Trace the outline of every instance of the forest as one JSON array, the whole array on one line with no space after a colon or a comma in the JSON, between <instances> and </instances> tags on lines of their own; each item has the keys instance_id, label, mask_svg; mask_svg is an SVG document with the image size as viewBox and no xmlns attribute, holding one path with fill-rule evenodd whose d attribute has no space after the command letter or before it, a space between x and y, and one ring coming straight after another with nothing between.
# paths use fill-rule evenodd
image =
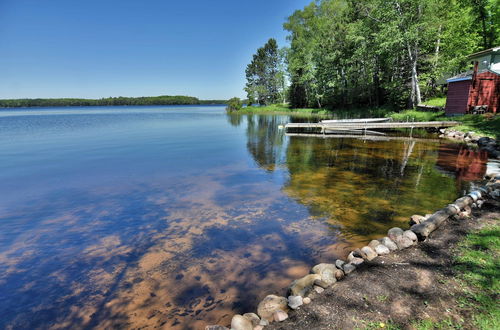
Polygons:
<instances>
[{"instance_id":1,"label":"forest","mask_svg":"<svg viewBox=\"0 0 500 330\"><path fill-rule=\"evenodd\" d=\"M198 98L189 96L171 96L165 95L163 96L139 97L113 97L97 99L65 98L58 98L44 99L40 98L32 99L0 99L0 107L8 108L17 107L48 107L71 106L109 106L132 105L189 105L212 104L225 104L227 100L199 100Z\"/></svg>"},{"instance_id":2,"label":"forest","mask_svg":"<svg viewBox=\"0 0 500 330\"><path fill-rule=\"evenodd\" d=\"M264 105L289 102L292 108L340 108L390 106L398 109L412 108L426 98L442 95L443 91L439 85L446 78L469 69L468 54L500 45L500 2L496 0L325 0L313 2L289 16L283 25L288 34L289 47L279 48L275 39L271 39L256 52L246 70L247 83L245 89L249 102Z\"/></svg>"}]
</instances>

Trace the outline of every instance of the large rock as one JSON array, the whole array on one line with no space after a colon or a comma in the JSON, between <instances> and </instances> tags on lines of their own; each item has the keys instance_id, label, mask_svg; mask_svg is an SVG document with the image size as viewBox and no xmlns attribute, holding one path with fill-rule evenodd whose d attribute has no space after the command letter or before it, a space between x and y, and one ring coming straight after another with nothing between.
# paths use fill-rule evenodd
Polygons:
<instances>
[{"instance_id":1,"label":"large rock","mask_svg":"<svg viewBox=\"0 0 500 330\"><path fill-rule=\"evenodd\" d=\"M412 240L413 242L417 242L418 240L417 236L416 235L413 231L409 230L405 230L407 231L404 231L403 236L408 238Z\"/></svg>"},{"instance_id":2,"label":"large rock","mask_svg":"<svg viewBox=\"0 0 500 330\"><path fill-rule=\"evenodd\" d=\"M401 228L395 227L390 229L389 230L387 235L391 240L396 241L397 238L403 235L404 231Z\"/></svg>"},{"instance_id":3,"label":"large rock","mask_svg":"<svg viewBox=\"0 0 500 330\"><path fill-rule=\"evenodd\" d=\"M379 244L379 245L375 247L375 252L379 255L386 255L390 253L390 252L389 248L382 244Z\"/></svg>"},{"instance_id":4,"label":"large rock","mask_svg":"<svg viewBox=\"0 0 500 330\"><path fill-rule=\"evenodd\" d=\"M303 298L300 296L289 296L288 299L288 306L293 309L297 309L299 306L303 305Z\"/></svg>"},{"instance_id":5,"label":"large rock","mask_svg":"<svg viewBox=\"0 0 500 330\"><path fill-rule=\"evenodd\" d=\"M231 329L234 330L253 330L253 325L251 321L243 316L236 314L238 315L234 315L231 321Z\"/></svg>"},{"instance_id":6,"label":"large rock","mask_svg":"<svg viewBox=\"0 0 500 330\"><path fill-rule=\"evenodd\" d=\"M343 269L343 266L345 263L346 262L340 259L337 259L335 262L335 266L339 269Z\"/></svg>"},{"instance_id":7,"label":"large rock","mask_svg":"<svg viewBox=\"0 0 500 330\"><path fill-rule=\"evenodd\" d=\"M260 324L260 319L258 315L254 313L246 313L242 316L246 318L251 322L254 327Z\"/></svg>"},{"instance_id":8,"label":"large rock","mask_svg":"<svg viewBox=\"0 0 500 330\"><path fill-rule=\"evenodd\" d=\"M399 249L404 249L409 247L413 245L414 243L415 242L411 239L405 236L399 236L395 241L396 244Z\"/></svg>"},{"instance_id":9,"label":"large rock","mask_svg":"<svg viewBox=\"0 0 500 330\"><path fill-rule=\"evenodd\" d=\"M387 237L385 237L380 240L381 244L382 244L387 247L390 251L394 251L398 249L397 245L391 239Z\"/></svg>"},{"instance_id":10,"label":"large rock","mask_svg":"<svg viewBox=\"0 0 500 330\"><path fill-rule=\"evenodd\" d=\"M309 274L300 279L296 280L290 285L289 290L290 294L295 296L299 295L304 297L305 296L311 291L314 284L314 281L322 278L321 275L317 274Z\"/></svg>"},{"instance_id":11,"label":"large rock","mask_svg":"<svg viewBox=\"0 0 500 330\"><path fill-rule=\"evenodd\" d=\"M333 264L322 263L317 265L312 268L312 272L315 274L319 274L321 277L321 281L325 282L328 285L332 285L337 281L336 276L336 272L338 271L337 267Z\"/></svg>"},{"instance_id":12,"label":"large rock","mask_svg":"<svg viewBox=\"0 0 500 330\"><path fill-rule=\"evenodd\" d=\"M372 240L368 245L370 248L375 249L375 247L381 244L378 240Z\"/></svg>"},{"instance_id":13,"label":"large rock","mask_svg":"<svg viewBox=\"0 0 500 330\"><path fill-rule=\"evenodd\" d=\"M288 302L287 298L274 295L268 295L260 302L257 309L257 313L261 318L269 321L273 321L273 313L277 311L277 310L288 311Z\"/></svg>"},{"instance_id":14,"label":"large rock","mask_svg":"<svg viewBox=\"0 0 500 330\"><path fill-rule=\"evenodd\" d=\"M362 264L364 261L364 259L356 257L354 257L350 262L350 264L355 265L353 266L358 266ZM344 266L345 268L345 265Z\"/></svg>"},{"instance_id":15,"label":"large rock","mask_svg":"<svg viewBox=\"0 0 500 330\"><path fill-rule=\"evenodd\" d=\"M377 254L371 247L367 246L363 246L365 247L361 248L361 252L363 259L370 261L377 257Z\"/></svg>"},{"instance_id":16,"label":"large rock","mask_svg":"<svg viewBox=\"0 0 500 330\"><path fill-rule=\"evenodd\" d=\"M346 274L346 275L351 273L352 272L356 269L356 266L350 263L346 263L348 264L345 264L343 269L345 274Z\"/></svg>"}]
</instances>

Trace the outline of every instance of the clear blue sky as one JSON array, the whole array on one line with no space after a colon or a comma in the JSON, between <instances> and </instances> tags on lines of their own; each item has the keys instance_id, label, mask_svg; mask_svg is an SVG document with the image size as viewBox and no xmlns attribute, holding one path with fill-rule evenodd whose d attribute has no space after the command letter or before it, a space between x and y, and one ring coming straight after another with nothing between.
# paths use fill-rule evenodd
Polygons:
<instances>
[{"instance_id":1,"label":"clear blue sky","mask_svg":"<svg viewBox=\"0 0 500 330\"><path fill-rule=\"evenodd\" d=\"M280 46L284 46L286 34L281 27L286 17L292 14L294 10L303 8L311 0L186 0L182 1L154 0L0 0L0 98L72 97L97 98L111 96L190 95L205 99L244 96L244 70L253 53L271 37L276 38Z\"/></svg>"}]
</instances>

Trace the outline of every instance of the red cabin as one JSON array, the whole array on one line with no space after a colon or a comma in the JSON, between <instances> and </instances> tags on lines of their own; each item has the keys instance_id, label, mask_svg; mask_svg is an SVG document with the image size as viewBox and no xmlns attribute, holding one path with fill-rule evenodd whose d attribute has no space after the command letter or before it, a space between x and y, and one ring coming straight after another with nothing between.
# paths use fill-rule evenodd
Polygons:
<instances>
[{"instance_id":1,"label":"red cabin","mask_svg":"<svg viewBox=\"0 0 500 330\"><path fill-rule=\"evenodd\" d=\"M469 71L447 79L448 87L447 100L445 109L446 115L460 115L468 113L483 113L488 112L497 113L500 107L500 47L496 47L468 56L474 64L474 70Z\"/></svg>"}]
</instances>

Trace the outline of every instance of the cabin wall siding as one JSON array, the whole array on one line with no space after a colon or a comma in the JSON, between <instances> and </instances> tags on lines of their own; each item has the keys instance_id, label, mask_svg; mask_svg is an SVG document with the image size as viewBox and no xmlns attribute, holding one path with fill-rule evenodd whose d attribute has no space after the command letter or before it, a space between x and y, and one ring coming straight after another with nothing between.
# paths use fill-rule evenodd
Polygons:
<instances>
[{"instance_id":1,"label":"cabin wall siding","mask_svg":"<svg viewBox=\"0 0 500 330\"><path fill-rule=\"evenodd\" d=\"M449 83L448 88L445 110L446 115L451 115L464 114L467 112L468 106L469 91L471 86L471 80L463 80L465 81L451 82Z\"/></svg>"},{"instance_id":2,"label":"cabin wall siding","mask_svg":"<svg viewBox=\"0 0 500 330\"><path fill-rule=\"evenodd\" d=\"M488 111L490 112L497 113L499 109L500 105L500 75L497 74L490 71L488 71L477 75L476 78L472 84L472 88L470 88L468 104L469 109L471 109L475 106L488 105Z\"/></svg>"}]
</instances>

